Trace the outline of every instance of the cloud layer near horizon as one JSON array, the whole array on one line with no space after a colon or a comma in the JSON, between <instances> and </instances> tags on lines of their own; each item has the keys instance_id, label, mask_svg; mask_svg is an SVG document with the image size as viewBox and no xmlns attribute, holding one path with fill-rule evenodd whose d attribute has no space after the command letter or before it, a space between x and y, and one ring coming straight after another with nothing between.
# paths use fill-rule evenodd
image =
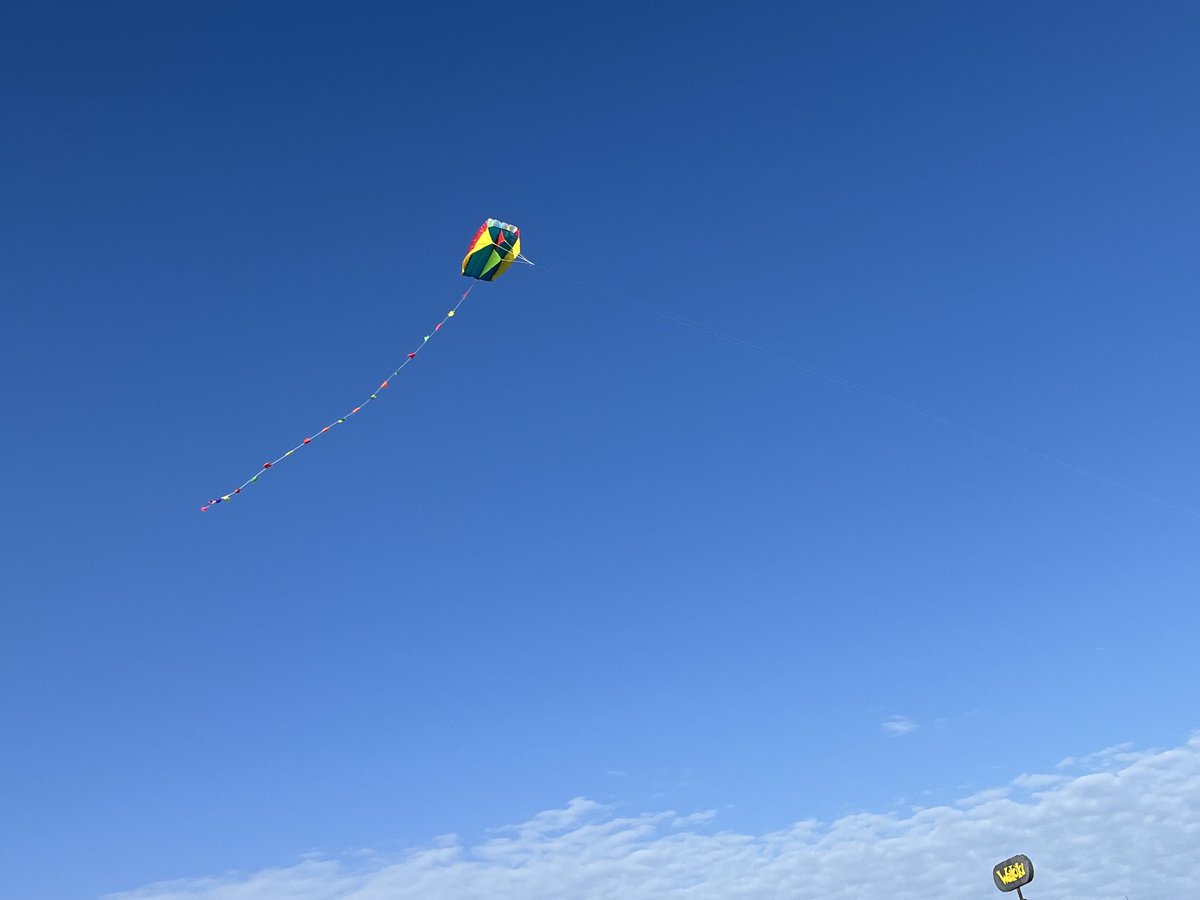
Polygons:
<instances>
[{"instance_id":1,"label":"cloud layer near horizon","mask_svg":"<svg viewBox=\"0 0 1200 900\"><path fill-rule=\"evenodd\" d=\"M1191 899L1200 891L1200 735L1175 749L1137 753L1122 745L1085 758L1064 760L1057 774L1027 774L952 804L898 814L855 814L827 823L800 821L786 829L758 835L719 830L719 818L709 811L682 817L670 811L625 817L582 797L467 847L455 839L387 856L362 851L342 858L308 858L294 865L255 872L159 883L107 897L113 900L425 900L430 898L547 900L563 898L688 898L692 900L789 897L798 900L919 900L998 896L990 880L990 865L1013 853L1024 852L1034 860L1037 878L1029 893L1058 900ZM1086 771L1072 775L1061 770L1081 767Z\"/></svg>"}]
</instances>

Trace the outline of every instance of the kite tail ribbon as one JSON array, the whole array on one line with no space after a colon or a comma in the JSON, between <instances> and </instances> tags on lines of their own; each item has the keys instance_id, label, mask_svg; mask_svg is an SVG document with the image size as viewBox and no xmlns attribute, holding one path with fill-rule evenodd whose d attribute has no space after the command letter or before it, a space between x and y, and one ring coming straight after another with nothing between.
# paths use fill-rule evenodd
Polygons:
<instances>
[{"instance_id":1,"label":"kite tail ribbon","mask_svg":"<svg viewBox=\"0 0 1200 900\"><path fill-rule=\"evenodd\" d=\"M211 507L228 502L250 485L257 483L262 475L316 440L339 426L346 424L351 418L359 414L371 403L376 401L383 390L388 389L392 381L412 362L431 339L450 319L454 317L473 289L474 283L461 294L457 303L442 318L421 341L379 384L366 399L346 413L318 430L305 437L297 444L273 460L266 462L252 475L230 492L210 500L200 507L201 512L208 511Z\"/></svg>"}]
</instances>

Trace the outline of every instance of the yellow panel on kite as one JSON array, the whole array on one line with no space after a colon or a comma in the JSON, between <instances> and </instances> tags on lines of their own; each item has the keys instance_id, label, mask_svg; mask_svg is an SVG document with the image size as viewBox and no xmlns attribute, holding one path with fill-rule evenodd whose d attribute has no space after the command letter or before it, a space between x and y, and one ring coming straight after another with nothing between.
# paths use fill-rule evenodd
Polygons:
<instances>
[{"instance_id":1,"label":"yellow panel on kite","mask_svg":"<svg viewBox=\"0 0 1200 900\"><path fill-rule=\"evenodd\" d=\"M489 218L480 228L472 240L462 264L462 275L480 280L491 281L503 274L520 255L520 231L516 226Z\"/></svg>"}]
</instances>

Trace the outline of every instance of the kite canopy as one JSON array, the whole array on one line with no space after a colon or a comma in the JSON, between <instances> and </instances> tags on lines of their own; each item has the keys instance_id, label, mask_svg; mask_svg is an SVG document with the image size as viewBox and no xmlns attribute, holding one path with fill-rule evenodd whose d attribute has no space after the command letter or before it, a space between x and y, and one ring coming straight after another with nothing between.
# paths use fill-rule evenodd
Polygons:
<instances>
[{"instance_id":1,"label":"kite canopy","mask_svg":"<svg viewBox=\"0 0 1200 900\"><path fill-rule=\"evenodd\" d=\"M491 281L503 274L520 255L520 232L516 226L490 218L478 230L470 245L462 264L462 275L480 280Z\"/></svg>"}]
</instances>

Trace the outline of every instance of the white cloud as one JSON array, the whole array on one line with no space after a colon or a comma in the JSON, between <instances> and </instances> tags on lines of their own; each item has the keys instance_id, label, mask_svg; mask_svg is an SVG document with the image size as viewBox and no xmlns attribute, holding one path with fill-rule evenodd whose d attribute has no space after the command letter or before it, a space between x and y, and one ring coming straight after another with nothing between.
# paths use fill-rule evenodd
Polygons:
<instances>
[{"instance_id":1,"label":"white cloud","mask_svg":"<svg viewBox=\"0 0 1200 900\"><path fill-rule=\"evenodd\" d=\"M1068 776L1047 774L1029 773L1023 773L1012 780L1012 784L1017 787L1032 791L1039 790L1058 785L1066 781L1070 780Z\"/></svg>"},{"instance_id":2,"label":"white cloud","mask_svg":"<svg viewBox=\"0 0 1200 900\"><path fill-rule=\"evenodd\" d=\"M1135 750L1131 741L1105 748L1097 752L1081 757L1066 757L1057 764L1057 769L1109 770L1122 766L1148 755L1155 754L1156 750Z\"/></svg>"},{"instance_id":3,"label":"white cloud","mask_svg":"<svg viewBox=\"0 0 1200 900\"><path fill-rule=\"evenodd\" d=\"M612 809L580 797L468 847L456 838L391 856L304 859L291 867L157 884L110 896L108 900L422 900L429 898L543 900L560 898L642 900L712 900L789 897L798 900L926 900L933 896L986 898L994 895L989 866L1018 851L1033 858L1038 876L1029 893L1061 900L1120 900L1124 896L1192 900L1200 879L1200 736L1182 746L1171 750L1138 754L1125 747L1093 755L1094 770L1074 777L1019 776L1010 786L975 793L967 802L923 809L910 815L857 813L826 824L803 820L783 830L756 835L716 830L712 814L678 815L671 811L619 817ZM1012 788L1039 788L1023 799L1013 797Z\"/></svg>"},{"instance_id":4,"label":"white cloud","mask_svg":"<svg viewBox=\"0 0 1200 900\"><path fill-rule=\"evenodd\" d=\"M962 808L968 808L981 805L990 801L1002 799L1008 797L1010 792L1008 788L1004 787L997 787L982 790L959 800L955 802L955 806Z\"/></svg>"},{"instance_id":5,"label":"white cloud","mask_svg":"<svg viewBox=\"0 0 1200 900\"><path fill-rule=\"evenodd\" d=\"M917 723L913 720L906 716L900 715L893 715L880 725L884 733L890 736L902 736L912 732L918 727Z\"/></svg>"}]
</instances>

